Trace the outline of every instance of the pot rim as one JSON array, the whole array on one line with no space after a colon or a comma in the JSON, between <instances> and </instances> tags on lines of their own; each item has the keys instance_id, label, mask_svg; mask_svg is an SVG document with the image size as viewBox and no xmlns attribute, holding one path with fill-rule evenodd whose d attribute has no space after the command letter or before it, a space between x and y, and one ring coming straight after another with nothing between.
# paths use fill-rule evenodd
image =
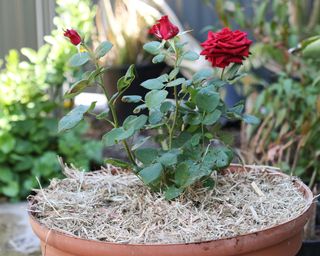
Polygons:
<instances>
[{"instance_id":1,"label":"pot rim","mask_svg":"<svg viewBox=\"0 0 320 256\"><path fill-rule=\"evenodd\" d=\"M289 228L295 225L298 219L301 219L304 215L308 219L311 213L312 205L314 203L313 198L313 194L309 188L299 178L295 178L293 181L300 191L303 193L304 197L307 201L307 206L305 210L300 215L295 218L285 222L263 229L253 232L235 236L218 239L206 240L197 242L177 243L159 244L153 243L140 244L130 243L122 243L103 241L87 239L82 238L51 229L42 224L32 215L32 211L30 211L30 207L32 206L32 202L29 202L28 210L27 209L31 225L41 227L48 235L48 232L53 233L59 236L66 236L66 237L82 241L88 241L102 245L114 245L136 247L144 246L157 247L179 246L184 245L194 245L210 243L217 241L223 242L224 241L229 241L234 239L239 240L245 238L249 238L252 236L257 236L258 233L265 232L272 232L280 228ZM228 168L238 169L239 168L251 168L255 167L262 168L271 168L265 171L269 173L277 175L284 177L290 176L277 170L276 171L274 167L268 166L251 165L231 164ZM38 232L35 232L39 238Z\"/></svg>"}]
</instances>

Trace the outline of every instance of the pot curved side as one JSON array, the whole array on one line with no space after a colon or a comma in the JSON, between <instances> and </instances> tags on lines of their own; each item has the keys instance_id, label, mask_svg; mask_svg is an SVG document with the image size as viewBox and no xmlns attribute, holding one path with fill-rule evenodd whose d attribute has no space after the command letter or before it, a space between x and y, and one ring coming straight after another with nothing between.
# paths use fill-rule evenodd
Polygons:
<instances>
[{"instance_id":1,"label":"pot curved side","mask_svg":"<svg viewBox=\"0 0 320 256\"><path fill-rule=\"evenodd\" d=\"M309 218L313 204L313 195L309 188L299 180L294 180L295 184L304 195L310 206L301 215L294 219L285 223L260 231L230 238L193 243L177 244L121 244L88 240L82 239L51 230L42 225L30 214L30 223L35 234L40 238L43 255L48 256L127 256L204 256L229 256L233 255L238 256L294 256L300 249L302 242L303 228ZM231 168L232 171L239 171L240 166L234 164ZM286 174L275 171L270 171L271 173L282 176Z\"/></svg>"}]
</instances>

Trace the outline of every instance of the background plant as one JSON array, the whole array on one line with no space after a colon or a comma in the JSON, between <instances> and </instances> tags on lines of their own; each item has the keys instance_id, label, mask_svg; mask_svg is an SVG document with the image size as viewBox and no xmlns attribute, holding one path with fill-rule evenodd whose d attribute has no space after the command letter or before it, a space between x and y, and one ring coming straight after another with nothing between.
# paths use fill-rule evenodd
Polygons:
<instances>
[{"instance_id":1,"label":"background plant","mask_svg":"<svg viewBox=\"0 0 320 256\"><path fill-rule=\"evenodd\" d=\"M78 76L77 71L68 66L67 56L76 50L68 44L64 44L64 39L55 36L62 31L63 24L69 24L68 20L72 20L72 24L77 25L89 33L93 23L93 14L88 1L82 1L77 5L72 1L58 1L57 11L60 16L55 18L55 24L59 27L45 40L50 41L37 51L25 48L21 50L29 61L19 61L19 52L11 50L6 58L4 67L0 72L0 191L0 195L8 197L12 200L24 199L32 187L36 187L36 176L45 184L53 177L59 176L60 169L56 155L61 156L69 162L74 164L80 168L88 169L102 162L102 147L99 142L83 138L88 126L83 124L73 131L62 135L55 132L58 124L57 115L63 108L62 102L59 97L62 93L63 84L68 86L65 80L71 81Z\"/></svg>"},{"instance_id":2,"label":"background plant","mask_svg":"<svg viewBox=\"0 0 320 256\"><path fill-rule=\"evenodd\" d=\"M292 56L292 58L300 58L300 61L303 66L303 76L299 79L293 79L286 74L281 75L276 83L271 84L268 88L261 92L257 99L257 103L252 111L264 119L260 126L253 129L247 129L247 133L250 143L256 144L255 153L259 160L268 163L280 165L285 170L300 176L310 181L310 187L315 186L315 181L319 180L320 154L320 144L317 138L319 133L320 113L319 97L320 91L319 87L320 81L320 77L318 72L320 65L319 61L316 56L320 53L320 42L319 37L313 37L302 42L299 50L298 56Z\"/></svg>"},{"instance_id":3,"label":"background plant","mask_svg":"<svg viewBox=\"0 0 320 256\"><path fill-rule=\"evenodd\" d=\"M308 180L312 180L310 186L314 184L314 179L319 180L319 145L317 138L319 117L318 112L319 77L318 72L319 64L317 60L308 58L305 54L291 54L288 49L294 49L302 41L303 48L308 44L308 40L302 40L320 33L319 16L320 1L302 1L274 0L270 1L253 1L249 4L236 1L215 1L215 7L221 24L228 24L232 27L234 23L239 24L241 28L250 31L256 40L251 50L253 54L251 61L252 70L246 78L241 81L249 86L247 104L248 111L259 116L262 121L260 125L255 127L244 127L243 132L242 144L247 161L254 161L265 164L278 165L285 171L299 175ZM245 16L244 13L251 13Z\"/></svg>"},{"instance_id":4,"label":"background plant","mask_svg":"<svg viewBox=\"0 0 320 256\"><path fill-rule=\"evenodd\" d=\"M59 121L59 130L64 131L75 127L82 119L85 114L95 115L98 119L103 119L114 127L102 137L106 147L113 146L118 143L122 143L127 152L130 163L125 162L115 159L108 159L107 163L124 168L132 169L142 181L152 189L165 191L166 198L171 199L180 195L186 188L197 183L201 184L207 187L213 187L214 181L210 176L213 171L222 169L228 166L233 158L233 151L215 136L219 126L220 117L245 120L249 123L256 123L257 119L252 116L243 114L244 106L242 102L230 108L226 106L220 96L219 91L227 82L233 82L240 76L238 72L241 65L235 64L221 73L221 79L213 77L213 69L200 70L189 80L177 78L182 60L196 61L199 57L197 53L184 50L184 45L174 33L168 40L148 42L143 48L154 56L152 60L156 63L163 62L168 57L175 63L173 69L167 74L145 81L140 85L150 91L143 97L138 95L124 95L135 77L133 64L129 68L126 74L118 80L116 93L112 95L104 89L103 75L107 70L101 67L99 61L107 52L111 50L112 44L106 41L102 43L93 51L84 43L80 44L88 51L71 56L70 63L74 66L82 66L91 60L95 65L96 69L74 84L65 96L71 98L80 93L88 86L97 85L103 90L107 98L111 117L108 116L108 110L97 116L93 113L95 102L88 107L79 105ZM141 147L150 137L145 138L132 146L127 140L142 129L156 131L159 148ZM116 101L121 100L127 103L141 103L134 111L134 115L128 116L120 127L114 108ZM173 87L174 92L174 99L169 99L167 89ZM139 114L142 109L147 109L149 115ZM174 32L170 29L166 30Z\"/></svg>"}]
</instances>

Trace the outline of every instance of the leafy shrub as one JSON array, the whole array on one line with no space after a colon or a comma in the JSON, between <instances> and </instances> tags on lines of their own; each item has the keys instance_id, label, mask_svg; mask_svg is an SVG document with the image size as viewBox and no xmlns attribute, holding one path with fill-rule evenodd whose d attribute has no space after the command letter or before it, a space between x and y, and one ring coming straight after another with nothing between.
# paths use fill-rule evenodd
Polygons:
<instances>
[{"instance_id":1,"label":"leafy shrub","mask_svg":"<svg viewBox=\"0 0 320 256\"><path fill-rule=\"evenodd\" d=\"M29 192L31 188L37 186L36 176L40 178L41 182L46 183L50 178L59 176L60 170L57 155L61 156L67 161L77 166L88 170L92 164L100 164L102 160L102 145L94 140L82 139L88 127L84 124L71 132L62 135L56 133L58 124L57 117L62 108L61 91L63 85L69 86L65 79L71 82L77 77L77 73L68 64L68 58L69 54L77 51L61 37L57 36L64 27L72 25L82 28L87 33L92 30L93 24L94 9L90 5L88 0L77 1L69 0L65 1L57 1L57 17L53 20L58 29L52 31L52 35L45 38L48 43L43 46L37 51L25 48L20 51L26 56L28 61L20 61L18 51L11 50L6 58L4 70L0 70L0 196L8 197L14 200L23 199ZM74 24L68 24L71 19Z\"/></svg>"}]
</instances>

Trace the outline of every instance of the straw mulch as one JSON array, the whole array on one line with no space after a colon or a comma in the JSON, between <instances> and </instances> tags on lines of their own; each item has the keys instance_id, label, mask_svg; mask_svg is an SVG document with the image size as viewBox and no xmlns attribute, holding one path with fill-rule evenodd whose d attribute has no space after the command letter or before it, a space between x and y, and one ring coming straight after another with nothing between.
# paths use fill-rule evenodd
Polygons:
<instances>
[{"instance_id":1,"label":"straw mulch","mask_svg":"<svg viewBox=\"0 0 320 256\"><path fill-rule=\"evenodd\" d=\"M267 167L255 167L250 171L234 173L228 171L224 174L215 174L216 185L213 190L194 188L185 192L179 199L169 202L164 199L161 193L151 193L136 176L118 171L113 167L109 167L98 172L84 173L72 168L65 167L66 178L62 180L53 179L48 188L36 190L37 194L29 198L30 202L30 210L40 223L44 224L50 229L59 231L82 238L96 240L121 243L140 244L155 244L196 242L236 236L265 229L292 219L296 217L306 210L309 205L302 195L294 185L293 178L284 178L278 175L267 173Z\"/></svg>"}]
</instances>

